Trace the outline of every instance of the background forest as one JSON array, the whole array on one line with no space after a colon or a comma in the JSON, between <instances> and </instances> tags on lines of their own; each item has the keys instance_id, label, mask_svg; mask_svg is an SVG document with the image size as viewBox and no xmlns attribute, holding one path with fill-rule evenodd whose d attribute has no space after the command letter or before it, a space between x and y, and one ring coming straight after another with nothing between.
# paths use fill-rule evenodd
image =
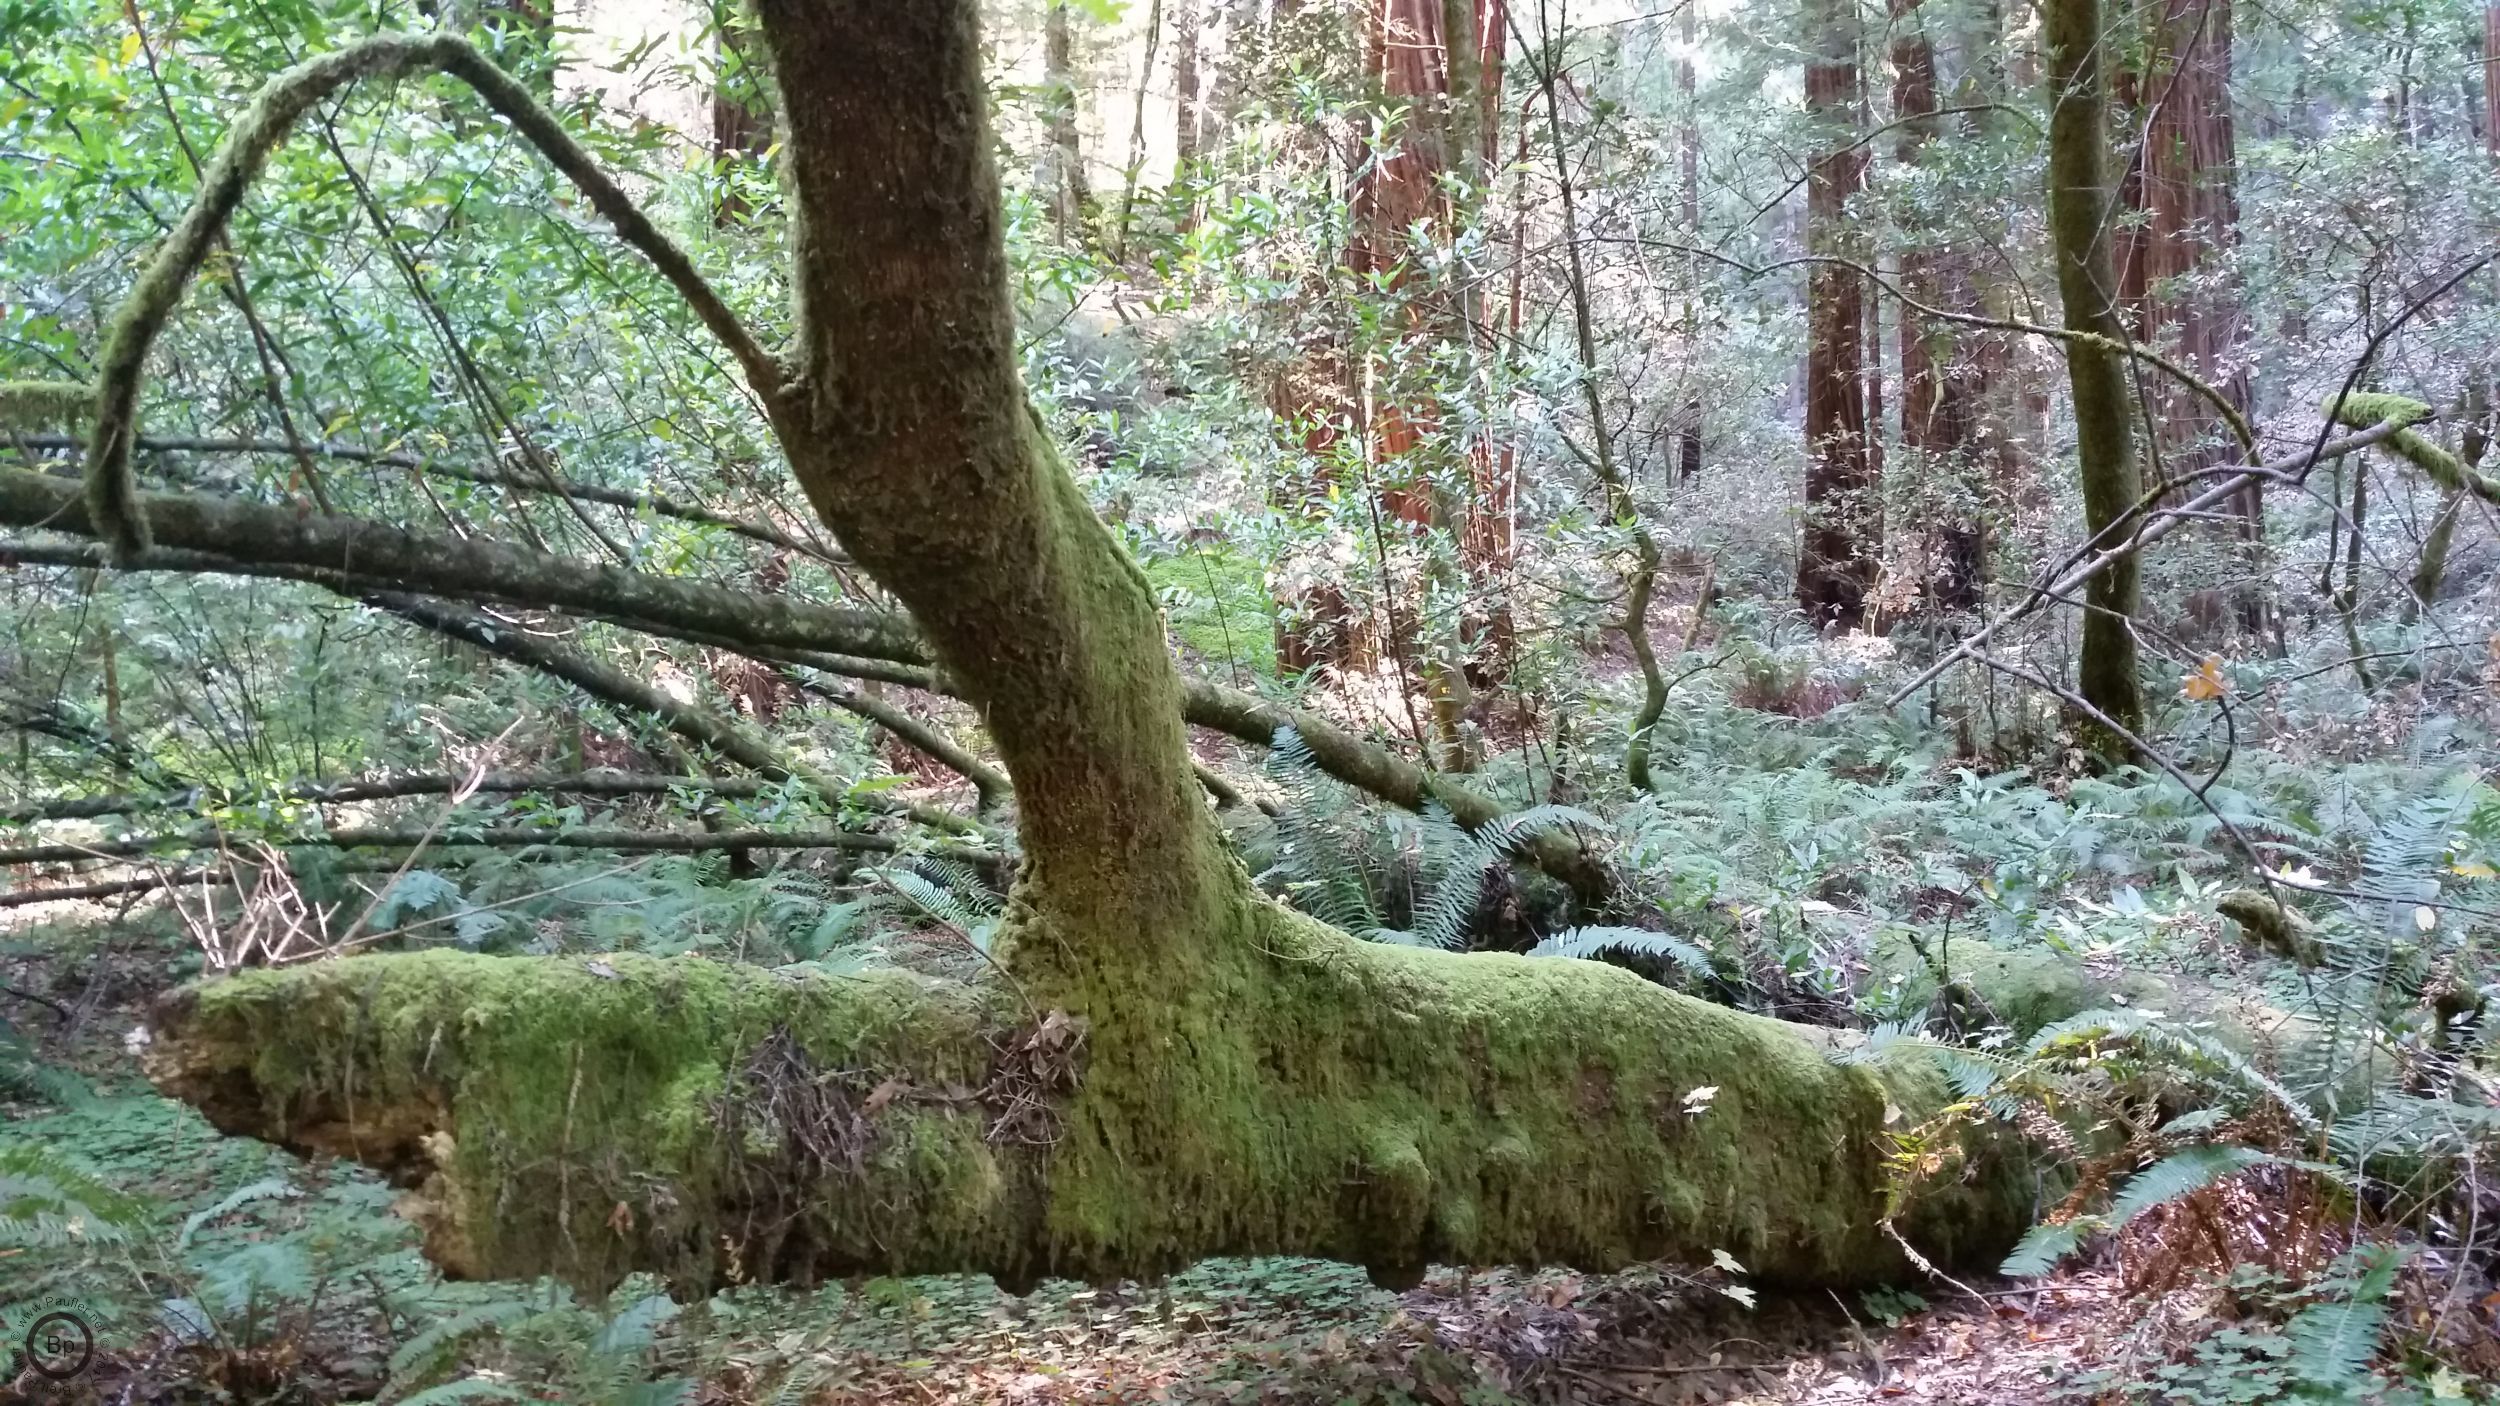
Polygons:
<instances>
[{"instance_id":1,"label":"background forest","mask_svg":"<svg viewBox=\"0 0 2500 1406\"><path fill-rule=\"evenodd\" d=\"M548 112L765 344L793 332L783 121L750 15L607 0L549 13L527 0L0 0L0 1086L0 1315L27 1400L2486 1401L2500 1399L2500 1056L2495 1056L2500 479L2487 475L2500 296L2500 11L2444 0L1890 1L998 0L982 10L1022 378L1039 422L1157 596L1181 670L1194 759L1231 850L1266 894L1371 942L1613 964L1717 1004L1831 1029L1831 1059L1933 1058L1955 1097L1887 1129L1892 1211L1956 1176L1970 1129L2017 1129L2060 1163L2001 1279L1912 1269L1888 1287L1782 1297L1733 1254L1618 1274L1440 1269L1416 1286L1315 1259L1219 1259L1161 1282L999 1293L978 1276L681 1286L439 1278L372 1172L219 1133L144 1077L150 1001L191 979L403 949L737 963L812 982L892 969L993 983L1020 843L1015 783L945 674L878 654L866 612L895 604L810 510L737 350L503 103L436 75L380 75L313 100L180 288L148 272L272 76L380 30L462 33ZM76 480L118 434L156 535L129 552ZM164 299L136 423L94 425L147 299ZM20 1336L56 1308L92 1326L97 1362L54 1381Z\"/></svg>"}]
</instances>

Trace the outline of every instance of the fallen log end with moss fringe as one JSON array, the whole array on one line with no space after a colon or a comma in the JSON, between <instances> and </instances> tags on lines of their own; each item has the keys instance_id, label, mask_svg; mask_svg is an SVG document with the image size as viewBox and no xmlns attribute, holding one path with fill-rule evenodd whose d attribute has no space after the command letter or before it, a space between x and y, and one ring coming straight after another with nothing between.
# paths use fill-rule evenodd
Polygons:
<instances>
[{"instance_id":1,"label":"fallen log end with moss fringe","mask_svg":"<svg viewBox=\"0 0 2500 1406\"><path fill-rule=\"evenodd\" d=\"M556 1275L594 1286L649 1269L690 1287L859 1273L986 1271L1014 1292L1048 1276L1150 1279L1210 1255L1308 1254L1362 1264L1393 1284L1433 1263L1622 1265L1729 1255L1772 1283L1872 1284L1910 1272L1902 1238L1942 1265L1991 1265L2026 1227L2041 1194L2014 1139L1977 1138L1896 1208L1895 1138L1950 1103L1954 1091L1924 1054L1835 1063L1833 1035L1705 1004L1600 963L1417 950L1360 942L1263 903L1241 915L1258 940L1159 1000L1098 971L1089 982L1009 958L1016 980L956 985L901 971L791 975L688 958L500 958L446 951L371 956L210 980L168 997L155 1016L150 1076L224 1129L377 1166L401 1185L435 1262L459 1276Z\"/></svg>"}]
</instances>

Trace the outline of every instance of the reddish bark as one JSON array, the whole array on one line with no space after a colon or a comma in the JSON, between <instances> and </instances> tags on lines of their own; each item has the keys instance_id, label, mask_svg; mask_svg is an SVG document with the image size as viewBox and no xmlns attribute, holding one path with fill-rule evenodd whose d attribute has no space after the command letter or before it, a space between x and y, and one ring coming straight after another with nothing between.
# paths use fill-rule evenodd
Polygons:
<instances>
[{"instance_id":1,"label":"reddish bark","mask_svg":"<svg viewBox=\"0 0 2500 1406\"><path fill-rule=\"evenodd\" d=\"M1507 23L1504 0L1373 0L1364 35L1367 71L1385 103L1404 112L1378 159L1359 174L1352 193L1353 232L1345 262L1352 271L1402 290L1412 275L1407 246L1418 227L1438 242L1451 238L1464 216L1445 177L1457 173L1478 186L1494 164L1500 129L1502 52ZM1480 439L1460 448L1439 445L1440 425L1436 408L1392 385L1371 413L1370 460L1394 471L1378 498L1385 516L1417 532L1445 518L1457 536L1468 580L1477 583L1505 573L1511 563L1516 459ZM1479 337L1482 311L1439 289L1413 298L1407 311L1407 330L1416 337ZM1470 490L1464 503L1437 504L1404 461L1419 451L1444 447L1465 455ZM1332 642L1312 637L1284 640L1297 627L1280 624L1279 667L1366 663L1351 631ZM1507 634L1507 621L1492 611L1473 630L1479 656ZM1289 421L1309 423L1313 407L1307 394L1277 408ZM1290 615L1317 621L1328 613L1299 598L1288 603ZM1392 620L1386 653L1403 650L1405 627ZM1453 46L1451 29L1466 25ZM1472 671L1484 677L1486 659Z\"/></svg>"},{"instance_id":2,"label":"reddish bark","mask_svg":"<svg viewBox=\"0 0 2500 1406\"><path fill-rule=\"evenodd\" d=\"M1963 479L1976 426L1980 369L1973 348L1954 328L1903 307L1899 313L1900 443L1923 472L1956 480ZM1903 165L1916 165L1939 132L1935 52L1916 0L1890 0L1894 114L1904 123L1896 152ZM1978 606L1982 573L1982 541L1977 515L1957 507L1944 521L1929 524L1934 544L1928 555L1925 603L1932 609L1961 612ZM1965 261L1951 247L1913 246L1900 255L1899 278L1905 292L1921 304L1953 310L1972 308L1977 302Z\"/></svg>"},{"instance_id":3,"label":"reddish bark","mask_svg":"<svg viewBox=\"0 0 2500 1406\"><path fill-rule=\"evenodd\" d=\"M1818 263L1809 274L1805 429L1807 466L1804 494L1805 521L1796 590L1800 606L1818 626L1853 629L1861 625L1878 545L1863 369L1865 313L1862 281L1854 271ZM1811 56L1805 68L1806 110L1818 123L1823 150L1812 160L1807 183L1807 244L1817 254L1842 254L1850 248L1846 206L1863 184L1866 151L1854 138L1864 97L1857 55L1859 28L1852 0L1817 0L1809 16Z\"/></svg>"},{"instance_id":4,"label":"reddish bark","mask_svg":"<svg viewBox=\"0 0 2500 1406\"><path fill-rule=\"evenodd\" d=\"M2170 352L2198 376L2219 386L2243 413L2251 399L2241 347L2246 337L2244 310L2225 266L2238 241L2234 127L2230 101L2232 22L2230 0L2150 0L2145 66L2120 78L2119 94L2144 139L2121 187L2127 206L2144 218L2119 224L2116 244L2121 291L2139 339ZM2240 452L2213 406L2184 386L2162 378L2147 384L2158 432L2153 447L2161 474L2171 477L2237 461ZM2263 537L2262 492L2252 486L2238 503L2240 537L2253 544ZM2248 592L2240 604L2244 627L2262 626L2262 592Z\"/></svg>"}]
</instances>

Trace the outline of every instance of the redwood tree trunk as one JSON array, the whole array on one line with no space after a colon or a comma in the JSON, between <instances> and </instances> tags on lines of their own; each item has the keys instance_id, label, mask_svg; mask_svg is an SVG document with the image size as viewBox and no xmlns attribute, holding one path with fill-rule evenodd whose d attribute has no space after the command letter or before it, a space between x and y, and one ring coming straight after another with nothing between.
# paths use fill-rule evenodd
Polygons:
<instances>
[{"instance_id":1,"label":"redwood tree trunk","mask_svg":"<svg viewBox=\"0 0 2500 1406\"><path fill-rule=\"evenodd\" d=\"M2138 339L2170 353L2197 376L2218 385L2244 415L2250 404L2250 385L2244 361L2245 320L2229 259L2238 242L2234 126L2231 108L2232 14L2230 0L2153 0L2148 9L2145 64L2126 79L2130 124L2146 134L2124 184L2130 210L2142 217L2119 225L2118 272ZM2162 472L2171 478L2241 461L2241 451L2215 407L2184 385L2159 377L2149 379ZM2252 485L2235 505L2238 532L2255 568L2264 537L2262 489ZM2255 581L2235 593L2242 627L2253 635L2264 632L2269 592Z\"/></svg>"},{"instance_id":2,"label":"redwood tree trunk","mask_svg":"<svg viewBox=\"0 0 2500 1406\"><path fill-rule=\"evenodd\" d=\"M1799 605L1818 626L1853 629L1861 625L1877 558L1874 480L1863 374L1865 319L1863 279L1852 270L1818 263L1809 274L1805 431L1807 467L1803 497L1805 520L1796 589ZM1862 184L1866 156L1855 131L1863 104L1858 55L1860 31L1854 0L1814 0L1808 11L1810 56L1805 71L1806 104L1824 148L1809 168L1806 237L1811 252L1845 256L1855 250L1846 205Z\"/></svg>"},{"instance_id":3,"label":"redwood tree trunk","mask_svg":"<svg viewBox=\"0 0 2500 1406\"><path fill-rule=\"evenodd\" d=\"M1904 304L1899 313L1900 439L1918 471L1942 482L1938 497L1947 504L1945 519L1928 525L1933 538L1923 596L1931 609L1968 612L1979 605L1981 540L1974 496L1965 482L1975 414L1976 365L1968 344L1951 325L1925 317ZM1940 132L1935 53L1918 0L1891 0L1894 117L1904 124L1896 151L1903 166L1915 166ZM1916 243L1900 255L1899 280L1905 292L1920 303L1952 310L1971 310L1975 302L1966 268L1953 248ZM1936 231L1936 240L1950 239L1948 232Z\"/></svg>"}]
</instances>

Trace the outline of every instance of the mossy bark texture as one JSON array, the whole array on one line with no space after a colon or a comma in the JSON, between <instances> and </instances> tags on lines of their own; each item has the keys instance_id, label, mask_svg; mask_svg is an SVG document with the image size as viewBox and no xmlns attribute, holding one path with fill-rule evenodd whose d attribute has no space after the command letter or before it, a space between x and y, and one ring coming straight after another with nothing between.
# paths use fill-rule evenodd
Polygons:
<instances>
[{"instance_id":1,"label":"mossy bark texture","mask_svg":"<svg viewBox=\"0 0 2500 1406\"><path fill-rule=\"evenodd\" d=\"M184 993L159 1016L155 1076L227 1126L348 1153L402 1173L439 1261L473 1275L559 1271L593 1283L645 1265L697 1282L877 1271L987 1270L1013 1288L1042 1275L1151 1275L1212 1254L1330 1255L1402 1277L1433 1261L1605 1265L1726 1250L1765 1278L1826 1284L1880 1280L1904 1268L1885 1223L1887 1140L1952 1097L1927 1063L1834 1064L1817 1033L1694 1001L1602 964L1418 951L1360 942L1266 902L1221 843L1183 745L1184 695L1147 582L1102 526L1027 409L1018 374L973 0L759 0L787 111L784 171L795 219L796 335L768 406L802 485L845 549L906 605L952 686L979 709L1016 784L1025 861L996 944L1008 981L950 987L900 973L804 978L693 961L379 956L235 978ZM1983 1263L2019 1232L2033 1199L2016 1159L1975 1150L1968 1176L1934 1179L1897 1224L1934 1259Z\"/></svg>"},{"instance_id":2,"label":"mossy bark texture","mask_svg":"<svg viewBox=\"0 0 2500 1406\"><path fill-rule=\"evenodd\" d=\"M2129 334L2122 318L2111 243L2112 192L2108 169L2106 53L2099 0L2049 0L2042 11L2053 98L2048 169L2048 205L2066 329L2093 337L2067 341L2066 356L2077 427L2079 470L2087 532L2100 546L2142 495L2125 353ZM2078 683L2081 697L2123 728L2141 733L2145 710L2133 624L2140 597L2139 563L2131 556L2112 564L2086 586ZM2127 749L2116 738L2097 738L2096 749L2118 756Z\"/></svg>"}]
</instances>

